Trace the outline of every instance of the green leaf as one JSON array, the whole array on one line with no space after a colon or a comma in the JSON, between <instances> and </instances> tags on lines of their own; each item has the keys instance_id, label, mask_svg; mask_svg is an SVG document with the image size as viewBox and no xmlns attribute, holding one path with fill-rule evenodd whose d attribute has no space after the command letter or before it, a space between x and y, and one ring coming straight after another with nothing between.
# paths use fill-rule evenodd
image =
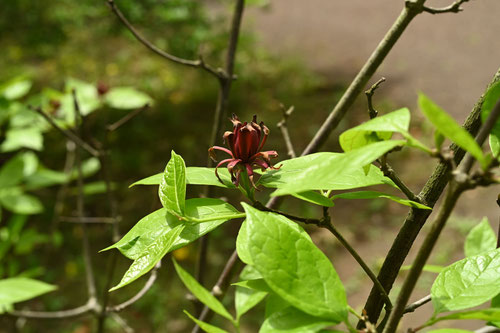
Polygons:
<instances>
[{"instance_id":1,"label":"green leaf","mask_svg":"<svg viewBox=\"0 0 500 333\"><path fill-rule=\"evenodd\" d=\"M286 302L285 300L274 293L270 293L272 294L269 294L266 301L265 314L265 318L269 317L273 314L277 312L279 312L291 306L290 303Z\"/></svg>"},{"instance_id":2,"label":"green leaf","mask_svg":"<svg viewBox=\"0 0 500 333\"><path fill-rule=\"evenodd\" d=\"M479 161L483 168L487 166L487 161L475 139L450 116L443 110L426 96L420 92L418 101L421 110L426 117L436 128L440 132L451 140L460 147L468 152Z\"/></svg>"},{"instance_id":3,"label":"green leaf","mask_svg":"<svg viewBox=\"0 0 500 333\"><path fill-rule=\"evenodd\" d=\"M39 151L43 150L43 137L41 132L38 128L31 127L27 128L12 128L8 130L6 134L6 138L0 147L0 152L9 152L14 151L21 148L27 148Z\"/></svg>"},{"instance_id":4,"label":"green leaf","mask_svg":"<svg viewBox=\"0 0 500 333\"><path fill-rule=\"evenodd\" d=\"M188 311L184 310L183 312L192 320L202 329L206 332L209 333L228 333L228 332L222 329L207 323L199 320L190 314Z\"/></svg>"},{"instance_id":5,"label":"green leaf","mask_svg":"<svg viewBox=\"0 0 500 333\"><path fill-rule=\"evenodd\" d=\"M464 248L465 256L468 257L480 254L495 249L497 242L496 235L489 223L488 219L485 216L482 221L470 231L466 238Z\"/></svg>"},{"instance_id":6,"label":"green leaf","mask_svg":"<svg viewBox=\"0 0 500 333\"><path fill-rule=\"evenodd\" d=\"M280 311L274 313L265 320L258 333L277 333L281 332L286 333L315 333L319 330L329 326L335 325L337 322L333 321L329 321L322 318L315 317L301 311L293 307L288 307Z\"/></svg>"},{"instance_id":7,"label":"green leaf","mask_svg":"<svg viewBox=\"0 0 500 333\"><path fill-rule=\"evenodd\" d=\"M500 290L500 280L497 275L500 270L500 248L486 253L466 258L455 263L445 268L438 276L432 285L431 292L432 301L436 313L466 309L477 306L493 298Z\"/></svg>"},{"instance_id":8,"label":"green leaf","mask_svg":"<svg viewBox=\"0 0 500 333\"><path fill-rule=\"evenodd\" d=\"M147 105L152 105L153 101L151 97L144 93L139 91L134 88L130 87L116 87L118 88L113 88L108 91L105 96L105 101L110 107L120 109L134 109L143 107Z\"/></svg>"},{"instance_id":9,"label":"green leaf","mask_svg":"<svg viewBox=\"0 0 500 333\"><path fill-rule=\"evenodd\" d=\"M24 176L24 160L21 154L19 154L8 160L1 168L0 171L0 188L4 188L14 186L19 184L22 180Z\"/></svg>"},{"instance_id":10,"label":"green leaf","mask_svg":"<svg viewBox=\"0 0 500 333\"><path fill-rule=\"evenodd\" d=\"M188 221L200 223L217 220L223 220L225 221L238 218L245 217L245 214L241 213L231 205L219 199L205 198L196 198L194 199L189 199L186 203L186 212L185 216Z\"/></svg>"},{"instance_id":11,"label":"green leaf","mask_svg":"<svg viewBox=\"0 0 500 333\"><path fill-rule=\"evenodd\" d=\"M431 319L425 326L429 326L441 321L448 320L477 320L492 321L496 321L500 320L500 308L488 308L490 309L474 310L462 312L459 312L444 316Z\"/></svg>"},{"instance_id":12,"label":"green leaf","mask_svg":"<svg viewBox=\"0 0 500 333\"><path fill-rule=\"evenodd\" d=\"M18 99L24 96L28 93L32 86L32 81L19 77L11 80L5 83L0 86L0 95L9 100L13 100Z\"/></svg>"},{"instance_id":13,"label":"green leaf","mask_svg":"<svg viewBox=\"0 0 500 333\"><path fill-rule=\"evenodd\" d=\"M372 143L385 140L389 140L394 132L408 133L410 121L410 111L406 108L404 108L372 119L362 124L348 130L342 133L339 138L340 145L344 151L348 151L365 146Z\"/></svg>"},{"instance_id":14,"label":"green leaf","mask_svg":"<svg viewBox=\"0 0 500 333\"><path fill-rule=\"evenodd\" d=\"M71 93L73 89L75 90L81 115L85 116L98 109L103 104L99 97L96 86L92 84L73 78L68 78L66 81L65 89L67 93L61 101L62 103L61 108L66 111L67 121L73 125L75 117L74 102Z\"/></svg>"},{"instance_id":15,"label":"green leaf","mask_svg":"<svg viewBox=\"0 0 500 333\"><path fill-rule=\"evenodd\" d=\"M220 182L215 175L215 168L195 167L186 167L186 180L187 184L194 185L210 185L214 186L232 188L236 188L231 182L229 173L227 169L218 170L219 175L225 184L220 183ZM159 173L143 179L133 183L130 187L138 185L159 185L163 177L163 173Z\"/></svg>"},{"instance_id":16,"label":"green leaf","mask_svg":"<svg viewBox=\"0 0 500 333\"><path fill-rule=\"evenodd\" d=\"M481 107L481 118L483 123L484 123L493 109L497 102L500 98L500 82L497 82L490 87L486 93ZM490 145L492 153L496 157L500 157L500 122L498 119L491 131L490 136Z\"/></svg>"},{"instance_id":17,"label":"green leaf","mask_svg":"<svg viewBox=\"0 0 500 333\"><path fill-rule=\"evenodd\" d=\"M267 284L263 278L257 278L259 279L255 279L237 282L232 284L232 285L249 289L257 291L271 292L272 291Z\"/></svg>"},{"instance_id":18,"label":"green leaf","mask_svg":"<svg viewBox=\"0 0 500 333\"><path fill-rule=\"evenodd\" d=\"M422 204L409 200L398 197L393 195L380 192L372 191L358 191L356 192L348 192L339 194L332 197L333 200L341 198L344 199L365 199L384 198L389 199L403 205L407 206L421 209L432 210L432 208Z\"/></svg>"},{"instance_id":19,"label":"green leaf","mask_svg":"<svg viewBox=\"0 0 500 333\"><path fill-rule=\"evenodd\" d=\"M267 170L257 182L265 187L276 188L284 186L289 183L293 183L299 175L303 174L305 170L322 163L334 163L344 155L343 153L317 153L279 162L283 166L278 170ZM322 187L327 187L324 189L340 190L344 190L375 185L386 184L396 187L391 180L384 176L381 170L371 164L367 173L360 167L349 170L344 170L344 176L340 178L338 177L331 177L325 179Z\"/></svg>"},{"instance_id":20,"label":"green leaf","mask_svg":"<svg viewBox=\"0 0 500 333\"><path fill-rule=\"evenodd\" d=\"M248 265L252 266L253 262L248 249L249 240L248 235L247 221L245 220L240 227L240 229L236 241L236 249L239 257L241 261ZM310 239L309 235L297 224L285 218L280 217L282 222L288 224L290 228L292 228L303 235L306 238Z\"/></svg>"},{"instance_id":21,"label":"green leaf","mask_svg":"<svg viewBox=\"0 0 500 333\"><path fill-rule=\"evenodd\" d=\"M238 322L240 317L254 307L259 303L267 296L267 292L254 290L239 286L236 287L235 296L236 319ZM256 273L255 269L247 265L243 270L240 275L240 279L245 280L254 278Z\"/></svg>"},{"instance_id":22,"label":"green leaf","mask_svg":"<svg viewBox=\"0 0 500 333\"><path fill-rule=\"evenodd\" d=\"M16 188L6 188L2 193L0 197L0 203L8 210L18 214L37 214L42 212L44 208L42 204L39 199L31 195L22 192Z\"/></svg>"},{"instance_id":23,"label":"green leaf","mask_svg":"<svg viewBox=\"0 0 500 333\"><path fill-rule=\"evenodd\" d=\"M28 300L57 289L57 287L44 282L28 278L23 278L20 277L16 278L11 278L0 280L0 313L2 313L2 308L8 307L12 304Z\"/></svg>"},{"instance_id":24,"label":"green leaf","mask_svg":"<svg viewBox=\"0 0 500 333\"><path fill-rule=\"evenodd\" d=\"M170 250L175 241L184 228L183 224L166 231L158 237L145 249L139 255L134 261L122 278L119 284L109 290L111 292L129 284L145 274L151 270Z\"/></svg>"},{"instance_id":25,"label":"green leaf","mask_svg":"<svg viewBox=\"0 0 500 333\"><path fill-rule=\"evenodd\" d=\"M279 185L277 190L271 196L277 196L303 192L309 190L335 190L342 189L333 184L340 183L345 183L366 186L366 182L367 174L363 171L363 167L371 163L381 156L396 147L404 145L405 141L397 140L391 140L374 143L330 158L324 159L304 169L300 169L290 181ZM353 178L353 170L358 170L357 178ZM349 186L349 188L359 187L361 186ZM281 168L285 171L285 165Z\"/></svg>"},{"instance_id":26,"label":"green leaf","mask_svg":"<svg viewBox=\"0 0 500 333\"><path fill-rule=\"evenodd\" d=\"M99 171L100 167L100 163L99 159L95 157L91 157L91 158L84 160L81 167L82 169L82 174L84 178L89 177L95 174ZM70 180L74 180L78 178L79 174L77 167L74 167L70 174Z\"/></svg>"},{"instance_id":27,"label":"green leaf","mask_svg":"<svg viewBox=\"0 0 500 333\"><path fill-rule=\"evenodd\" d=\"M296 193L292 194L292 196L305 201L322 206L327 207L333 207L334 205L333 201L329 198L317 192L313 191L305 191L307 192Z\"/></svg>"},{"instance_id":28,"label":"green leaf","mask_svg":"<svg viewBox=\"0 0 500 333\"><path fill-rule=\"evenodd\" d=\"M217 215L221 216L221 220L216 220L198 223L187 223L168 213L166 209L160 209L150 214L143 218L118 242L101 251L105 251L116 247L123 255L130 259L136 259L142 251L155 241L164 231L168 231L180 225L185 225L184 229L172 246L171 251L178 249L194 241L205 234L211 231L229 219L226 218L238 210L220 199L198 198L186 200L186 210L187 214L192 215L204 216L210 212L211 216Z\"/></svg>"},{"instance_id":29,"label":"green leaf","mask_svg":"<svg viewBox=\"0 0 500 333\"><path fill-rule=\"evenodd\" d=\"M190 291L190 292L209 308L220 315L232 321L234 320L231 315L225 308L220 301L216 298L207 290L201 285L186 271L173 259L173 262L178 275L184 284Z\"/></svg>"},{"instance_id":30,"label":"green leaf","mask_svg":"<svg viewBox=\"0 0 500 333\"><path fill-rule=\"evenodd\" d=\"M261 274L268 285L274 292L297 308L311 315L325 318L337 322L345 321L347 317L347 302L344 288L336 272L328 258L314 245L310 239L296 229L290 226L292 222L282 216L272 213L260 211L242 202L242 204L247 214L248 242L247 248L255 268Z\"/></svg>"},{"instance_id":31,"label":"green leaf","mask_svg":"<svg viewBox=\"0 0 500 333\"><path fill-rule=\"evenodd\" d=\"M159 195L162 205L170 212L178 216L183 216L185 208L186 184L186 174L184 161L180 155L177 155L172 149L171 158L165 169L162 181L159 187Z\"/></svg>"}]
</instances>

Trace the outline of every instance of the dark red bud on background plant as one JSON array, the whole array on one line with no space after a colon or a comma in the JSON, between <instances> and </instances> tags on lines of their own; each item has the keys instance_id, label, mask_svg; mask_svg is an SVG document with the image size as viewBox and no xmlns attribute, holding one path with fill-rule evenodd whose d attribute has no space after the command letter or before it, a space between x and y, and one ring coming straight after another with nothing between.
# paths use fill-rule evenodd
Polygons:
<instances>
[{"instance_id":1,"label":"dark red bud on background plant","mask_svg":"<svg viewBox=\"0 0 500 333\"><path fill-rule=\"evenodd\" d=\"M272 166L270 159L278 156L277 151L261 151L266 141L269 134L269 129L265 126L263 122L257 123L257 116L254 115L252 122L246 122L242 123L234 113L230 119L233 124L233 131L226 131L222 137L229 148L217 146L209 147L209 154L213 161L218 163L215 169L215 173L221 183L222 181L218 174L217 169L226 163L233 183L238 186L240 182L241 173L246 172L253 187L255 188L253 168L259 168L263 171L269 168L274 169L279 169ZM217 161L215 150L223 151L231 156L229 158Z\"/></svg>"},{"instance_id":2,"label":"dark red bud on background plant","mask_svg":"<svg viewBox=\"0 0 500 333\"><path fill-rule=\"evenodd\" d=\"M104 95L108 92L110 88L109 85L108 85L103 82L98 82L97 87L97 91L99 96L103 96Z\"/></svg>"}]
</instances>

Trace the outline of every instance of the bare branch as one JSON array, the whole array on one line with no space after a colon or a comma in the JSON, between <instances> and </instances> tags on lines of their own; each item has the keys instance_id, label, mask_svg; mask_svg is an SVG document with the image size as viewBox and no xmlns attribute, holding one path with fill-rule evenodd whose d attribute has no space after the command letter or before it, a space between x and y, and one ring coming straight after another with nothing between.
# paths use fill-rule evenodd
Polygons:
<instances>
[{"instance_id":1,"label":"bare branch","mask_svg":"<svg viewBox=\"0 0 500 333\"><path fill-rule=\"evenodd\" d=\"M153 269L148 279L143 287L138 293L128 300L124 302L117 305L111 306L106 307L106 311L109 312L119 312L131 305L137 301L145 295L153 285L157 278L157 272L161 265L161 261L157 263L157 264Z\"/></svg>"},{"instance_id":2,"label":"bare branch","mask_svg":"<svg viewBox=\"0 0 500 333\"><path fill-rule=\"evenodd\" d=\"M423 7L423 11L432 14L453 13L458 13L464 10L461 7L462 4L469 1L470 0L458 0L446 7L438 8L429 7L425 6Z\"/></svg>"},{"instance_id":3,"label":"bare branch","mask_svg":"<svg viewBox=\"0 0 500 333\"><path fill-rule=\"evenodd\" d=\"M288 155L292 158L296 158L296 154L289 134L287 126L287 121L288 117L292 114L294 110L294 106L289 107L291 108L285 109L283 105L281 105L283 110L283 117L282 119L277 125L280 129L288 151Z\"/></svg>"},{"instance_id":4,"label":"bare branch","mask_svg":"<svg viewBox=\"0 0 500 333\"><path fill-rule=\"evenodd\" d=\"M150 106L151 105L147 104L142 107L131 112L130 112L120 119L112 124L106 127L107 131L111 132L114 131L142 112L149 108Z\"/></svg>"},{"instance_id":5,"label":"bare branch","mask_svg":"<svg viewBox=\"0 0 500 333\"><path fill-rule=\"evenodd\" d=\"M366 90L365 93L367 97L368 109L370 119L377 117L378 113L378 111L374 109L372 102L372 98L376 90L382 83L386 81L385 77L380 78L375 84L372 85L370 89Z\"/></svg>"},{"instance_id":6,"label":"bare branch","mask_svg":"<svg viewBox=\"0 0 500 333\"><path fill-rule=\"evenodd\" d=\"M59 218L61 222L72 223L93 224L112 224L118 221L117 220L117 219L109 217L84 217L64 216Z\"/></svg>"},{"instance_id":7,"label":"bare branch","mask_svg":"<svg viewBox=\"0 0 500 333\"><path fill-rule=\"evenodd\" d=\"M425 210L411 209L405 220L386 257L379 273L378 278L386 290L390 290L398 275L400 269L422 227L426 222L432 210ZM433 207L441 195L448 182L449 177L447 177L451 164L446 162L441 162L437 166L418 196L428 207ZM370 321L375 322L378 320L383 304L377 288L373 287L364 307L367 311ZM484 93L476 103L471 112L463 124L463 128L473 135L477 134L481 125L480 112L484 97ZM453 151L453 160L456 165L463 159L465 152L456 145L452 145L450 149ZM495 83L500 81L500 68L494 76L485 91ZM359 322L357 328L362 328L362 322Z\"/></svg>"},{"instance_id":8,"label":"bare branch","mask_svg":"<svg viewBox=\"0 0 500 333\"><path fill-rule=\"evenodd\" d=\"M183 65L196 68L200 68L209 73L213 75L219 79L231 78L231 76L226 74L222 69L215 69L205 63L202 57L197 60L190 60L181 58L170 54L160 49L145 38L139 33L125 17L116 4L114 0L107 0L107 3L112 12L114 13L124 26L133 34L136 39L153 52L170 61Z\"/></svg>"},{"instance_id":9,"label":"bare branch","mask_svg":"<svg viewBox=\"0 0 500 333\"><path fill-rule=\"evenodd\" d=\"M385 155L384 157L380 159L381 169L384 175L385 176L392 180L402 192L406 195L408 199L413 201L416 202L421 203L421 201L419 197L415 194L413 192L399 177L395 172L393 168L386 162L386 160Z\"/></svg>"},{"instance_id":10,"label":"bare branch","mask_svg":"<svg viewBox=\"0 0 500 333\"><path fill-rule=\"evenodd\" d=\"M97 150L70 131L62 128L54 122L54 120L39 107L34 107L28 104L28 108L36 112L46 119L49 124L64 135L69 139L92 155L92 156L97 157L99 156L99 152Z\"/></svg>"},{"instance_id":11,"label":"bare branch","mask_svg":"<svg viewBox=\"0 0 500 333\"><path fill-rule=\"evenodd\" d=\"M32 319L59 319L76 317L90 313L94 308L93 304L88 303L82 306L72 309L57 311L35 311L21 310L19 311L15 310L5 314L16 317Z\"/></svg>"},{"instance_id":12,"label":"bare branch","mask_svg":"<svg viewBox=\"0 0 500 333\"><path fill-rule=\"evenodd\" d=\"M413 312L418 308L431 301L431 295L427 295L421 299L411 304L407 305L405 309L404 308L404 313L408 313Z\"/></svg>"},{"instance_id":13,"label":"bare branch","mask_svg":"<svg viewBox=\"0 0 500 333\"><path fill-rule=\"evenodd\" d=\"M219 90L210 139L210 146L214 146L221 135L222 121L226 116L228 112L229 100L229 96L234 75L234 67L238 42L243 14L245 6L245 0L236 0L234 11L233 11L225 62L225 70L226 78L219 80ZM200 239L200 245L198 253L198 260L196 264L195 275L198 282L203 285L204 271L207 263L208 243L209 235L207 234ZM207 186L204 193L207 198L212 196L213 187ZM207 166L213 166L213 161L207 157ZM196 325L193 331L199 330L199 327ZM206 305L202 311L208 312Z\"/></svg>"},{"instance_id":14,"label":"bare branch","mask_svg":"<svg viewBox=\"0 0 500 333\"><path fill-rule=\"evenodd\" d=\"M90 247L88 236L87 225L85 224L81 224L82 232L83 256L84 259L86 275L87 286L89 298L89 302L96 302L96 283L91 260ZM75 153L75 163L77 167L78 174L77 181L78 188L77 201L77 214L78 218L84 218L84 195L83 188L84 184L83 181L82 160L80 150L76 148ZM81 127L81 115L78 101L75 89L72 91L75 113L75 122L76 136L81 142L85 142L81 138L82 134Z\"/></svg>"}]
</instances>

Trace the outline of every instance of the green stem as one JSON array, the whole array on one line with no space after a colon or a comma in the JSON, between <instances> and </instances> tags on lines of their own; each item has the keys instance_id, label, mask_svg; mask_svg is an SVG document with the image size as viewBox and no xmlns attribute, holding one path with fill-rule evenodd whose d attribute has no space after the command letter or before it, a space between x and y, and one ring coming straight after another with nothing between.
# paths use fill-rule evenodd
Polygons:
<instances>
[{"instance_id":1,"label":"green stem","mask_svg":"<svg viewBox=\"0 0 500 333\"><path fill-rule=\"evenodd\" d=\"M205 218L184 217L182 219L190 222L194 222L199 223L212 221L225 219L230 220L230 219L245 218L247 214L243 213L239 213L239 214L228 215L224 216L217 216Z\"/></svg>"}]
</instances>

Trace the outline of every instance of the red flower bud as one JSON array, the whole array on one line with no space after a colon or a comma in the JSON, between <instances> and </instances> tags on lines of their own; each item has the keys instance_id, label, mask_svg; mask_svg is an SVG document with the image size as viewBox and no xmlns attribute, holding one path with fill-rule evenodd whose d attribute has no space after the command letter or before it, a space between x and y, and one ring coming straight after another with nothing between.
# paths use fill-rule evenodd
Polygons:
<instances>
[{"instance_id":1,"label":"red flower bud","mask_svg":"<svg viewBox=\"0 0 500 333\"><path fill-rule=\"evenodd\" d=\"M226 152L232 158L224 159L218 163L215 170L216 175L221 183L223 183L219 176L217 170L222 165L227 163L227 167L231 175L232 181L237 187L239 183L241 171L246 169L251 183L255 188L253 168L258 167L263 171L268 168L275 169L272 165L270 159L278 156L277 151L261 151L266 141L269 131L262 121L259 125L257 122L256 116L254 116L252 122L248 123L246 122L242 123L234 113L230 119L233 124L233 131L225 131L223 138L229 149L218 146L209 147L209 154L212 159L217 162L215 150Z\"/></svg>"}]
</instances>

